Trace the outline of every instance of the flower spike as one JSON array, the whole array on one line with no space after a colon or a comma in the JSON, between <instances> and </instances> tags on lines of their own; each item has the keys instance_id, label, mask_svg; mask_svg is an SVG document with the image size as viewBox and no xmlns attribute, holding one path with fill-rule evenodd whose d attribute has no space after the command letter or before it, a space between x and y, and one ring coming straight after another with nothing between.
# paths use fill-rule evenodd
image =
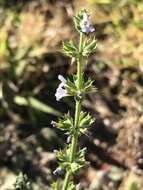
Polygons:
<instances>
[{"instance_id":1,"label":"flower spike","mask_svg":"<svg viewBox=\"0 0 143 190\"><path fill-rule=\"evenodd\" d=\"M84 78L83 64L90 55L95 52L97 44L95 38L87 34L94 32L95 30L89 19L88 13L86 9L82 9L74 18L75 27L80 35L79 44L77 45L71 40L63 44L63 50L65 54L75 60L77 68L76 71L76 75L73 75L72 78L65 79L62 75L57 76L60 82L55 94L57 102L63 97L70 96L74 97L75 105L75 109L74 118L69 112L61 117L57 123L52 120L52 125L63 131L66 136L66 150L58 150L60 151L55 150L56 157L59 162L59 167L52 173L58 177L59 175L62 176L64 175L64 182L61 184L57 182L58 185L54 186L54 190L76 190L77 186L72 181L74 175L87 163L85 158L86 148L81 149L78 145L78 140L81 135L86 134L88 127L94 123L95 119L88 113L82 111L82 102L86 94L96 92L93 82L90 78L86 81Z\"/></svg>"}]
</instances>

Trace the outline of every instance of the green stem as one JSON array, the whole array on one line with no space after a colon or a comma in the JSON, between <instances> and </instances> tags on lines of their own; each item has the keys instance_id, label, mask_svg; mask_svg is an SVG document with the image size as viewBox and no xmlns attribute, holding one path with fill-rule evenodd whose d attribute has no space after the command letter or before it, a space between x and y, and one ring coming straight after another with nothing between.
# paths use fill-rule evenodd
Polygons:
<instances>
[{"instance_id":1,"label":"green stem","mask_svg":"<svg viewBox=\"0 0 143 190\"><path fill-rule=\"evenodd\" d=\"M83 47L84 37L83 33L80 33L80 37L79 50L79 58L77 64L77 86L78 90L80 90L82 86L82 51Z\"/></svg>"},{"instance_id":2,"label":"green stem","mask_svg":"<svg viewBox=\"0 0 143 190\"><path fill-rule=\"evenodd\" d=\"M67 171L67 173L66 173L64 182L62 190L67 190L68 185L71 173Z\"/></svg>"},{"instance_id":3,"label":"green stem","mask_svg":"<svg viewBox=\"0 0 143 190\"><path fill-rule=\"evenodd\" d=\"M75 128L75 132L72 138L71 152L70 157L70 162L72 163L74 160L75 155L76 151L77 142L78 136L76 128L78 127L79 119L79 117L81 109L81 101L80 100L76 100L76 105L75 120L74 126Z\"/></svg>"},{"instance_id":4,"label":"green stem","mask_svg":"<svg viewBox=\"0 0 143 190\"><path fill-rule=\"evenodd\" d=\"M70 157L70 162L72 163L74 160L77 148L78 134L76 129L78 128L79 122L79 118L81 110L81 101L80 99L76 99L75 117L74 124L75 132L72 138L71 148ZM80 91L82 87L82 54L83 44L84 38L83 33L80 33L80 37L79 50L79 58L77 64L77 87L78 91ZM67 190L67 189L69 182L71 174L68 170L67 173L66 173L64 182L62 190Z\"/></svg>"}]
</instances>

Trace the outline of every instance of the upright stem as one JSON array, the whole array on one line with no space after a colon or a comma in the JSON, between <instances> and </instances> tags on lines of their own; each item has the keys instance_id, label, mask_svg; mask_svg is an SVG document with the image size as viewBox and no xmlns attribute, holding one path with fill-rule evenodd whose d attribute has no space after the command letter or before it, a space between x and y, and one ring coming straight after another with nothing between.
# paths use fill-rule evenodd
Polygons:
<instances>
[{"instance_id":1,"label":"upright stem","mask_svg":"<svg viewBox=\"0 0 143 190\"><path fill-rule=\"evenodd\" d=\"M78 127L79 123L79 119L81 108L81 101L80 99L76 99L75 117L74 124L75 132L72 138L71 148L70 157L70 162L72 163L74 160L77 147L78 135L77 130L76 130ZM81 34L80 32L79 52L79 58L77 64L77 87L78 91L80 91L82 87L82 53L84 37L82 32ZM68 170L67 173L66 173L64 182L62 190L67 190L67 189L69 182L71 174Z\"/></svg>"},{"instance_id":2,"label":"upright stem","mask_svg":"<svg viewBox=\"0 0 143 190\"><path fill-rule=\"evenodd\" d=\"M68 171L67 172L65 176L64 184L63 185L62 190L67 190L68 185L71 173Z\"/></svg>"}]
</instances>

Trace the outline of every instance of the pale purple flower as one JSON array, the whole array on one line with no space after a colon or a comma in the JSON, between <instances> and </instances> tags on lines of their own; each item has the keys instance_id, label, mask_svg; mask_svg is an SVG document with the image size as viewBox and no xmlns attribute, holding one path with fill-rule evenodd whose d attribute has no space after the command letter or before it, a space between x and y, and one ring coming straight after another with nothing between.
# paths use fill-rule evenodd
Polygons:
<instances>
[{"instance_id":1,"label":"pale purple flower","mask_svg":"<svg viewBox=\"0 0 143 190\"><path fill-rule=\"evenodd\" d=\"M61 75L59 75L58 78L61 82L58 87L55 94L56 98L57 102L58 101L62 98L66 96L68 96L67 92L65 88L66 82L67 82L65 78Z\"/></svg>"},{"instance_id":2,"label":"pale purple flower","mask_svg":"<svg viewBox=\"0 0 143 190\"><path fill-rule=\"evenodd\" d=\"M81 31L84 33L88 33L86 34L94 32L95 30L89 19L89 17L87 13L85 11L83 14L83 18L80 23Z\"/></svg>"},{"instance_id":3,"label":"pale purple flower","mask_svg":"<svg viewBox=\"0 0 143 190\"><path fill-rule=\"evenodd\" d=\"M63 169L59 167L60 168L58 168L55 170L53 172L54 175L60 175L64 173Z\"/></svg>"},{"instance_id":4,"label":"pale purple flower","mask_svg":"<svg viewBox=\"0 0 143 190\"><path fill-rule=\"evenodd\" d=\"M55 121L51 121L51 125L54 127L57 127L57 123Z\"/></svg>"}]
</instances>

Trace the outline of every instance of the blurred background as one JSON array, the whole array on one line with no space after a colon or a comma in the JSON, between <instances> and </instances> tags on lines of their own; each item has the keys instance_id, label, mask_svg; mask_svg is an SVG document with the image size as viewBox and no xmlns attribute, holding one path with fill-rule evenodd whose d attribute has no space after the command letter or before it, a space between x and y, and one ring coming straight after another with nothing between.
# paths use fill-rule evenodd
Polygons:
<instances>
[{"instance_id":1,"label":"blurred background","mask_svg":"<svg viewBox=\"0 0 143 190\"><path fill-rule=\"evenodd\" d=\"M59 83L57 76L60 74L66 76L76 72L76 64L70 64L70 60L61 52L62 42L71 39L78 40L78 35L75 31L72 18L80 8L87 8L91 14L91 19L95 27L95 33L98 43L97 53L89 58L88 64L84 68L85 74L95 80L95 85L98 90L96 94L89 95L83 103L83 109L90 112L96 119L95 123L89 130L88 136L82 136L79 140L79 147L87 147L87 159L91 164L82 169L79 176L75 177L75 182L81 184L81 189L86 190L135 190L143 188L143 43L143 2L140 0L62 0L0 0L0 190L12 190L16 177L20 171L26 174L30 179L35 190L48 190L52 180L61 179L61 177L53 176L53 171L57 166L57 161L53 152L54 149L64 148L66 138L61 132L51 126L51 120L57 121L57 117L70 110L73 114L74 110L74 102L72 98L66 98L59 102L56 102L54 94Z\"/></svg>"}]
</instances>

